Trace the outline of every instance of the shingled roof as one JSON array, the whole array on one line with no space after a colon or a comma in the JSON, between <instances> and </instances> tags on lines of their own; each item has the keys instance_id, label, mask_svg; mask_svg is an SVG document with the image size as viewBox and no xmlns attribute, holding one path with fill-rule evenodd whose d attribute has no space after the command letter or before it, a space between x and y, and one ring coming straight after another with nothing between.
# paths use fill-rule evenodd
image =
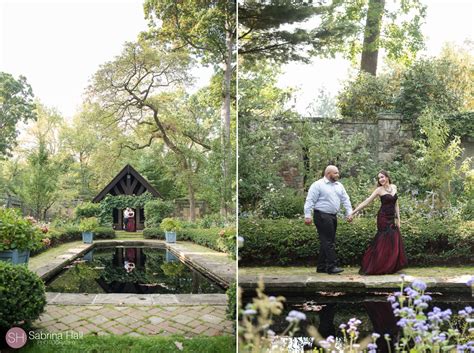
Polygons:
<instances>
[{"instance_id":1,"label":"shingled roof","mask_svg":"<svg viewBox=\"0 0 474 353\"><path fill-rule=\"evenodd\" d=\"M108 194L115 196L120 195L134 195L138 196L148 191L152 196L163 198L156 189L129 164L127 164L107 186L93 199L93 202L100 202Z\"/></svg>"}]
</instances>

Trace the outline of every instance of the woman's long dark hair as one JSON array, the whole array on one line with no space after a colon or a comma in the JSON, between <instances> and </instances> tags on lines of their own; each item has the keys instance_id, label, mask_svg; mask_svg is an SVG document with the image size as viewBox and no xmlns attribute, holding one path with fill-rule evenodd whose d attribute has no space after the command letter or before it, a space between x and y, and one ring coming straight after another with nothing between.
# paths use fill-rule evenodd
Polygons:
<instances>
[{"instance_id":1,"label":"woman's long dark hair","mask_svg":"<svg viewBox=\"0 0 474 353\"><path fill-rule=\"evenodd\" d=\"M383 170L382 170L378 172L377 175L376 180L377 178L377 184L378 186L382 186L379 181L378 175L381 174L385 176L388 180L391 185L391 179L387 171Z\"/></svg>"}]
</instances>

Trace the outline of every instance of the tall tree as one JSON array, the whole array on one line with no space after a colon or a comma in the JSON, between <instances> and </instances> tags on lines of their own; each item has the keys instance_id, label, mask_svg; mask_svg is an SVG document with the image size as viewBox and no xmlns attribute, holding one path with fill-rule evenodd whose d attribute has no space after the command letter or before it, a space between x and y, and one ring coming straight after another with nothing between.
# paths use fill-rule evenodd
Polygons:
<instances>
[{"instance_id":1,"label":"tall tree","mask_svg":"<svg viewBox=\"0 0 474 353\"><path fill-rule=\"evenodd\" d=\"M0 155L8 155L13 147L16 145L16 138L18 135L17 124L22 121L25 122L36 119L36 115L34 111L35 107L33 100L33 94L31 86L27 82L25 76L20 76L17 81L10 73L0 72Z\"/></svg>"},{"instance_id":2,"label":"tall tree","mask_svg":"<svg viewBox=\"0 0 474 353\"><path fill-rule=\"evenodd\" d=\"M177 1L173 0L146 0L144 7L146 16L150 21L150 31L149 36L172 42L175 49L187 48L192 53L201 59L203 64L212 64L217 72L223 75L221 94L222 99L221 108L221 131L223 187L221 210L222 215L226 216L232 207L230 197L231 193L226 191L232 188L232 178L234 174L231 168L232 155L231 140L231 89L235 63L236 20L235 11L235 3L231 1L213 0L198 1L194 0Z\"/></svg>"},{"instance_id":3,"label":"tall tree","mask_svg":"<svg viewBox=\"0 0 474 353\"><path fill-rule=\"evenodd\" d=\"M21 176L17 188L17 193L36 218L45 220L48 211L58 199L60 192L58 189L58 178L67 168L67 163L61 159L59 153L62 148L59 139L59 130L63 122L62 117L53 109L49 109L38 103L36 103L36 113L38 117L37 122L30 126L27 132L25 144L26 152L19 151L25 154L27 163L21 172Z\"/></svg>"},{"instance_id":4,"label":"tall tree","mask_svg":"<svg viewBox=\"0 0 474 353\"><path fill-rule=\"evenodd\" d=\"M325 55L330 55L343 50L348 39L356 35L358 28L352 21L333 21L331 14L343 9L343 1L332 1L329 5L322 2L314 3L302 1L266 1L251 0L239 2L239 55L243 56L250 60L271 59L280 62L301 61L308 62L312 54ZM314 23L313 28L301 27L302 23L310 21L312 19L318 19Z\"/></svg>"},{"instance_id":5,"label":"tall tree","mask_svg":"<svg viewBox=\"0 0 474 353\"><path fill-rule=\"evenodd\" d=\"M361 57L361 63L360 70L376 76L378 58L379 40L385 3L385 0L369 0L365 29L364 34L363 47Z\"/></svg>"},{"instance_id":6,"label":"tall tree","mask_svg":"<svg viewBox=\"0 0 474 353\"><path fill-rule=\"evenodd\" d=\"M130 136L142 136L142 141L133 139L123 143L123 147L132 150L140 150L150 146L154 140L159 139L165 143L168 149L174 153L181 168L181 172L187 183L190 201L194 206L195 194L195 188L193 175L198 167L193 157L196 152L192 149L195 145L206 150L210 148L207 143L202 137L199 130L192 129L183 112L183 102L187 101L179 89L181 85L189 82L188 73L189 57L181 51L169 52L160 46L142 41L138 44L127 43L121 56L117 57L114 61L104 64L94 76L93 83L89 90L90 95L102 109L110 112L108 118L111 124L118 124L127 131ZM189 217L194 220L194 207Z\"/></svg>"},{"instance_id":7,"label":"tall tree","mask_svg":"<svg viewBox=\"0 0 474 353\"><path fill-rule=\"evenodd\" d=\"M359 54L364 53L364 71L370 63L370 71L375 72L374 65L380 48L386 49L389 58L405 61L413 60L414 56L423 46L423 38L420 29L427 8L418 0L409 0L385 7L384 0L343 1L335 0L312 2L283 0L267 2L251 0L241 2L239 6L239 54L249 60L259 60L267 57L280 62L298 61L309 62L311 56L333 56L337 53L341 53L354 60Z\"/></svg>"},{"instance_id":8,"label":"tall tree","mask_svg":"<svg viewBox=\"0 0 474 353\"><path fill-rule=\"evenodd\" d=\"M361 13L366 13L365 17L364 36L361 54L361 61L360 70L375 75L377 71L379 50L381 48L385 49L389 58L408 63L414 59L418 51L423 48L424 44L423 36L421 30L422 23L426 14L426 6L421 3L420 0L410 0L401 2L399 7L394 7L386 6L385 0L368 0L368 4L362 2Z\"/></svg>"}]
</instances>

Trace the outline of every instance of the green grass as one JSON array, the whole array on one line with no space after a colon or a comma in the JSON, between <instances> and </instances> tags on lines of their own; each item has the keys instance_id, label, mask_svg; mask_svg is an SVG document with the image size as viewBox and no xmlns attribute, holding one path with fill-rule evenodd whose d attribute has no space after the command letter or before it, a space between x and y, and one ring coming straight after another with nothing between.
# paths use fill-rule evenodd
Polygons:
<instances>
[{"instance_id":1,"label":"green grass","mask_svg":"<svg viewBox=\"0 0 474 353\"><path fill-rule=\"evenodd\" d=\"M72 242L67 242L51 248L45 251L34 256L30 257L28 267L30 270L34 270L49 263L49 261L62 254L66 252L68 249L78 247L76 246L84 244L82 241L74 241Z\"/></svg>"},{"instance_id":2,"label":"green grass","mask_svg":"<svg viewBox=\"0 0 474 353\"><path fill-rule=\"evenodd\" d=\"M116 233L116 238L114 238L120 240L131 239L144 239L142 231L132 232L126 232L122 230L114 232Z\"/></svg>"},{"instance_id":3,"label":"green grass","mask_svg":"<svg viewBox=\"0 0 474 353\"><path fill-rule=\"evenodd\" d=\"M159 337L161 336L138 337L112 335L108 336L95 336L87 335L82 338L76 339L67 339L31 341L24 347L17 352L23 353L77 353L154 353L158 352L169 353L235 353L236 349L234 336L228 336L206 337L202 336L186 339L181 336ZM182 343L182 351L177 347Z\"/></svg>"}]
</instances>

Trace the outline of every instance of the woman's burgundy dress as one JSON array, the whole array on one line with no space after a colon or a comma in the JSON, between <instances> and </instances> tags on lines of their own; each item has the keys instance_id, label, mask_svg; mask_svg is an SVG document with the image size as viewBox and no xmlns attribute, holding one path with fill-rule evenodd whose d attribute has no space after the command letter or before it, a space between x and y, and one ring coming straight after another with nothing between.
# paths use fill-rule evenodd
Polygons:
<instances>
[{"instance_id":1,"label":"woman's burgundy dress","mask_svg":"<svg viewBox=\"0 0 474 353\"><path fill-rule=\"evenodd\" d=\"M392 274L398 271L407 265L407 261L399 228L395 224L395 207L398 195L386 194L380 197L381 201L381 206L377 216L377 234L369 247L364 254L360 271L361 274L372 275Z\"/></svg>"}]
</instances>

